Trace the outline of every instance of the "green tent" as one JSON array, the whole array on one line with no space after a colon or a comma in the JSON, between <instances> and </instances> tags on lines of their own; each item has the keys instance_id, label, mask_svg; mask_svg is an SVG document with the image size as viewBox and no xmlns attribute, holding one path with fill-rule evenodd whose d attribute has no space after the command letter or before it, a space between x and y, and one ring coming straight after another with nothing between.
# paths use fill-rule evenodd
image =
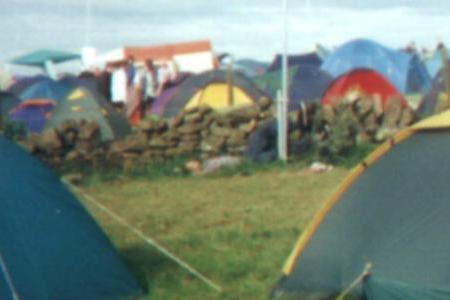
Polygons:
<instances>
[{"instance_id":1,"label":"green tent","mask_svg":"<svg viewBox=\"0 0 450 300\"><path fill-rule=\"evenodd\" d=\"M261 75L253 77L254 83L261 89L266 92L274 99L275 99L278 91L281 90L281 71L274 71L270 72L267 72ZM289 83L293 82L293 79L299 68L299 66L292 66L288 68L288 81Z\"/></svg>"},{"instance_id":2,"label":"green tent","mask_svg":"<svg viewBox=\"0 0 450 300\"><path fill-rule=\"evenodd\" d=\"M450 299L450 203L450 157L448 151L450 147L450 110L418 123L412 127L406 129L381 146L358 165L318 212L301 236L286 263L282 277L274 288L272 298L277 299L334 299L344 291L350 291L347 299L388 300L406 299L413 300Z\"/></svg>"},{"instance_id":3,"label":"green tent","mask_svg":"<svg viewBox=\"0 0 450 300\"><path fill-rule=\"evenodd\" d=\"M64 121L69 120L82 121L80 120L92 121L96 121L100 128L101 141L103 141L124 138L130 131L130 127L125 117L120 114L98 93L92 91L84 87L78 87L69 92L55 107L46 121L45 128L51 128L56 127Z\"/></svg>"}]
</instances>

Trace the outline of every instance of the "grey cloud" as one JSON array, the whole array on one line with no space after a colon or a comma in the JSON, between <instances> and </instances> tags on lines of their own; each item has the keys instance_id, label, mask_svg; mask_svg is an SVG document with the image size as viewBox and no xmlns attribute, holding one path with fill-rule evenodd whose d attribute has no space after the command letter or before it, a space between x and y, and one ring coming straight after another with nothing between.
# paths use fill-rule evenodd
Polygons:
<instances>
[{"instance_id":1,"label":"grey cloud","mask_svg":"<svg viewBox=\"0 0 450 300\"><path fill-rule=\"evenodd\" d=\"M166 43L199 39L211 39L214 49L234 53L238 56L262 57L269 59L282 48L282 19L281 0L229 0L225 1L207 0L90 0L91 8L90 31L86 28L85 0L0 0L0 24L3 33L0 37L0 62L38 48L52 47L64 50L77 51L84 45L87 38L100 52L126 45L137 45ZM450 1L443 0L288 0L289 10L290 38L289 42L291 51L296 52L308 50L318 41L326 45L335 45L355 37L364 36L378 39L382 42L396 46L414 39L421 43L433 44L437 40L436 31L443 37L450 36L447 24L450 13Z\"/></svg>"}]
</instances>

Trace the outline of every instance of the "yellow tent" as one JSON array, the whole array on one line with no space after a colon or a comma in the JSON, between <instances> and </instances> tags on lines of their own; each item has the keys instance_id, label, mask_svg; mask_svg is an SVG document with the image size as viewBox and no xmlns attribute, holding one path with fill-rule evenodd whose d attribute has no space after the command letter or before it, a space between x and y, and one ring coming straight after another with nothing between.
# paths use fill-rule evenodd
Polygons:
<instances>
[{"instance_id":1,"label":"yellow tent","mask_svg":"<svg viewBox=\"0 0 450 300\"><path fill-rule=\"evenodd\" d=\"M249 105L257 102L261 98L266 96L252 81L243 75L238 73L232 73L221 70L212 70L196 75L192 75L178 86L173 94L172 98L167 104L164 109L163 116L168 117L174 116L182 110L191 108L202 105L206 105L211 107L216 110L220 110L228 108Z\"/></svg>"}]
</instances>

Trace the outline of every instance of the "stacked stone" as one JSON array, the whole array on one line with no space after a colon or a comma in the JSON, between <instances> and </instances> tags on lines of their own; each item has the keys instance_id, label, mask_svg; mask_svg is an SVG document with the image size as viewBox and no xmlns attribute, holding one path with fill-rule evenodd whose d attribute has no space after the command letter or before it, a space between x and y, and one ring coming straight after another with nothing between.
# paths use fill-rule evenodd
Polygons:
<instances>
[{"instance_id":1,"label":"stacked stone","mask_svg":"<svg viewBox=\"0 0 450 300\"><path fill-rule=\"evenodd\" d=\"M412 124L416 119L415 114L412 109L404 105L401 99L395 98L390 99L384 107L378 97L371 98L359 96L349 99L345 98L338 102L337 106L323 106L316 114L314 118L314 134L315 140L319 148L325 148L329 153L341 154L351 147L357 144L368 143L380 143L393 136L400 130Z\"/></svg>"},{"instance_id":2,"label":"stacked stone","mask_svg":"<svg viewBox=\"0 0 450 300\"><path fill-rule=\"evenodd\" d=\"M31 134L23 144L30 152L49 164L56 167L60 167L66 162L78 161L79 160L94 161L97 156L103 156L105 153L104 147L100 141L100 130L98 124L93 121L85 121L77 122L69 120L63 122L56 128L49 129L40 134Z\"/></svg>"},{"instance_id":3,"label":"stacked stone","mask_svg":"<svg viewBox=\"0 0 450 300\"><path fill-rule=\"evenodd\" d=\"M67 162L86 162L90 163L122 166L126 169L138 164L163 161L169 158L182 155L187 157L199 155L204 158L208 158L220 155L240 155L244 152L249 135L255 130L260 122L272 117L270 100L262 99L259 104L254 105L219 113L206 106L191 108L168 120L160 118L150 118L142 120L125 139L104 143L100 143L99 126L93 122L81 122L67 121L57 128L48 130L38 135L33 135L29 137L26 144L29 150L51 165L57 168Z\"/></svg>"}]
</instances>

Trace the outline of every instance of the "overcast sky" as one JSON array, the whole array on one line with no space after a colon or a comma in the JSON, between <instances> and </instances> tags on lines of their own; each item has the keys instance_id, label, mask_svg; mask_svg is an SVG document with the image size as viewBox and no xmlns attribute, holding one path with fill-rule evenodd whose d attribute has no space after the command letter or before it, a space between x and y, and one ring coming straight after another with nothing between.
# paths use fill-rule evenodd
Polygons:
<instances>
[{"instance_id":1,"label":"overcast sky","mask_svg":"<svg viewBox=\"0 0 450 300\"><path fill-rule=\"evenodd\" d=\"M0 0L0 26L2 30L0 36L0 62L5 62L14 57L39 48L52 48L79 52L82 46L88 45L96 47L100 52L126 45L151 45L201 39L210 39L216 52L231 52L238 58L246 57L269 61L278 52L282 51L282 0L57 0ZM289 12L289 52L294 53L304 52L312 49L317 42L331 48L353 38L362 37L372 38L390 47L400 47L411 41L415 41L418 46L434 47L440 39L450 45L450 0L288 0Z\"/></svg>"}]
</instances>

